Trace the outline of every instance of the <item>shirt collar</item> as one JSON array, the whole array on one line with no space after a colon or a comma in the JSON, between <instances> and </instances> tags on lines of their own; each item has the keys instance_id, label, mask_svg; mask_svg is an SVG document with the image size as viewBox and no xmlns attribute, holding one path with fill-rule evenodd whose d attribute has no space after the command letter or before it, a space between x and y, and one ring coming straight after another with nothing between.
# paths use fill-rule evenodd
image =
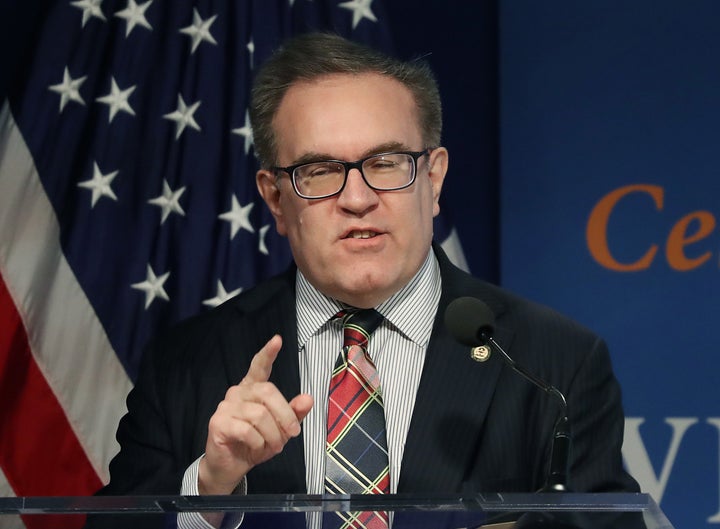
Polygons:
<instances>
[{"instance_id":1,"label":"shirt collar","mask_svg":"<svg viewBox=\"0 0 720 529\"><path fill-rule=\"evenodd\" d=\"M429 341L441 293L441 277L438 263L433 251L429 251L427 258L414 277L399 291L385 301L379 304L376 308L385 318L386 322L419 346L426 347ZM324 327L344 307L342 303L321 293L311 285L298 268L296 278L297 296L296 311L298 327L298 346L302 349L306 344L308 339Z\"/></svg>"}]
</instances>

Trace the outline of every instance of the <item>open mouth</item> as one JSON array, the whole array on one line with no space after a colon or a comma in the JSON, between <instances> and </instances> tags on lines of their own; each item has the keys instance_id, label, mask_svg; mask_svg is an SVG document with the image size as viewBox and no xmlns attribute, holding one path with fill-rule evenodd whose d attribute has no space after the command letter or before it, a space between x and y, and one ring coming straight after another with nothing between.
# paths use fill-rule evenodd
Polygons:
<instances>
[{"instance_id":1,"label":"open mouth","mask_svg":"<svg viewBox=\"0 0 720 529\"><path fill-rule=\"evenodd\" d=\"M347 234L346 238L361 239L369 239L374 237L378 235L378 233L373 231L367 230L354 230Z\"/></svg>"}]
</instances>

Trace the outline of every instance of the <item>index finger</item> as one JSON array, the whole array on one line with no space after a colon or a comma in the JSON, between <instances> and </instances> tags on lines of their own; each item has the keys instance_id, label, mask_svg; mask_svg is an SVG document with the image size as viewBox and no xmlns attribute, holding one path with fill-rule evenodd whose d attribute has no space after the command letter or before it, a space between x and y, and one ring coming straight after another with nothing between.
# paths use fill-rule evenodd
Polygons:
<instances>
[{"instance_id":1,"label":"index finger","mask_svg":"<svg viewBox=\"0 0 720 529\"><path fill-rule=\"evenodd\" d=\"M268 382L272 370L272 366L282 346L282 338L278 335L274 335L260 350L252 359L250 367L243 381L252 382Z\"/></svg>"}]
</instances>

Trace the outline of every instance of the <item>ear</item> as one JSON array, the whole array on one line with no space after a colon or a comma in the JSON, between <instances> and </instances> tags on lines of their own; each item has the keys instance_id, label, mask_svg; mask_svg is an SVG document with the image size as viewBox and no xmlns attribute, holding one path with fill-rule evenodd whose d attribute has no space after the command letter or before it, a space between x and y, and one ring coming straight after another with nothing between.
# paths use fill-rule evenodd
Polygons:
<instances>
[{"instance_id":1,"label":"ear","mask_svg":"<svg viewBox=\"0 0 720 529\"><path fill-rule=\"evenodd\" d=\"M260 169L256 174L256 184L259 192L268 207L276 222L276 230L280 235L285 236L287 232L283 214L280 204L281 195L276 176L272 172L265 169Z\"/></svg>"},{"instance_id":2,"label":"ear","mask_svg":"<svg viewBox=\"0 0 720 529\"><path fill-rule=\"evenodd\" d=\"M428 162L429 166L428 173L431 183L433 198L433 216L437 216L440 211L439 200L444 180L448 167L449 156L446 148L439 147L431 151Z\"/></svg>"}]
</instances>

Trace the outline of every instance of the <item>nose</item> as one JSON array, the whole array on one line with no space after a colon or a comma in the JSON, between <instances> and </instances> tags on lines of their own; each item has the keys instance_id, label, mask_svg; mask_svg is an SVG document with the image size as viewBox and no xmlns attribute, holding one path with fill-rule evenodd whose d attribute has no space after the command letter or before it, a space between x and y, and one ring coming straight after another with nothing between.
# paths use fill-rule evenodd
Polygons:
<instances>
[{"instance_id":1,"label":"nose","mask_svg":"<svg viewBox=\"0 0 720 529\"><path fill-rule=\"evenodd\" d=\"M348 173L346 182L342 191L338 196L338 205L344 209L357 213L362 213L375 207L379 200L378 193L370 187L365 181L359 169L353 168Z\"/></svg>"}]
</instances>

